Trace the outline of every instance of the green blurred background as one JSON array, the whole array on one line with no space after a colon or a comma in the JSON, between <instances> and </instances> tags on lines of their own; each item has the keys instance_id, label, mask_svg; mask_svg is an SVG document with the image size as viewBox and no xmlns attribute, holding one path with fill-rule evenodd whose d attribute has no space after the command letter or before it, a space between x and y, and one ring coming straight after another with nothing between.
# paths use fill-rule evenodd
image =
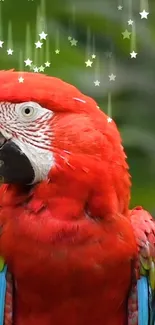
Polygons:
<instances>
[{"instance_id":1,"label":"green blurred background","mask_svg":"<svg viewBox=\"0 0 155 325\"><path fill-rule=\"evenodd\" d=\"M133 184L131 206L142 205L155 215L155 110L154 106L155 98L155 30L154 24L155 16L155 0L134 1L130 0L77 0L72 1L66 0L0 0L0 40L5 42L0 50L0 69L7 69L14 68L19 70L23 69L29 71L36 67L45 66L45 62L51 62L50 67L46 67L43 73L59 77L77 86L83 92L95 98L101 108L115 120L122 135L123 141L128 157ZM36 49L35 43L40 39L39 34L43 31L48 34L46 40L40 40L43 44L41 49ZM141 19L139 12L144 9L149 12L148 19ZM29 59L33 61L31 67L25 67L24 60ZM122 33L126 30L132 34L124 40ZM133 50L138 53L136 59L131 59L130 54ZM117 76L114 81L110 81L108 76L112 73ZM91 67L86 67L85 62L89 59L93 62ZM76 47L71 43L72 39L78 40ZM100 86L95 86L94 82L97 78L100 82ZM8 55L7 49L13 49L13 55ZM133 25L127 25L130 18L134 21ZM60 50L59 54L54 53L56 49ZM92 54L96 55L96 59L92 59ZM118 6L122 6L122 10L118 10Z\"/></svg>"}]
</instances>

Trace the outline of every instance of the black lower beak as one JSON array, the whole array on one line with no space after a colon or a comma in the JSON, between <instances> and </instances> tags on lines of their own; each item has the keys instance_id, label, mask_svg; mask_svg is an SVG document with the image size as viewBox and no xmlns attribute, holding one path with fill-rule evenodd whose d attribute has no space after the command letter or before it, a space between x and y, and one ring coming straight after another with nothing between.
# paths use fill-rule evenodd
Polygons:
<instances>
[{"instance_id":1,"label":"black lower beak","mask_svg":"<svg viewBox=\"0 0 155 325\"><path fill-rule=\"evenodd\" d=\"M3 183L14 184L29 184L33 182L34 176L34 171L30 162L26 155L22 152L20 148L11 140L6 140L0 133L0 182L1 182L3 178Z\"/></svg>"},{"instance_id":2,"label":"black lower beak","mask_svg":"<svg viewBox=\"0 0 155 325\"><path fill-rule=\"evenodd\" d=\"M3 143L7 142L6 138L3 136L1 132L0 133L0 148L5 144Z\"/></svg>"}]
</instances>

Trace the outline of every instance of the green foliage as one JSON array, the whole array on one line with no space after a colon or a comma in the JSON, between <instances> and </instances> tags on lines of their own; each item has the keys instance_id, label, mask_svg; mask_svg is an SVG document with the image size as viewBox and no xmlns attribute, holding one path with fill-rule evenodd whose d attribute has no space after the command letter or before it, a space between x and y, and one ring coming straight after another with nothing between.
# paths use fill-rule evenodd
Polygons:
<instances>
[{"instance_id":1,"label":"green foliage","mask_svg":"<svg viewBox=\"0 0 155 325\"><path fill-rule=\"evenodd\" d=\"M49 44L43 46L37 59L40 65L49 60L52 66L44 71L47 73L59 77L75 85L87 94L95 98L102 109L107 113L107 102L109 90L112 96L112 116L118 125L123 138L123 142L128 156L133 183L131 205L142 205L153 213L155 209L155 167L155 110L154 106L155 100L155 49L154 45L155 37L154 21L155 17L155 4L153 0L149 1L150 6L148 19L140 19L139 10L140 12L139 2L133 1L132 10L129 6L129 0L123 2L123 11L118 11L117 7L118 3L113 0L78 0L73 2L68 0L46 1L46 10L44 6L44 0L40 6L39 0L16 0L0 2L1 15L0 24L0 39L4 40L4 45L0 52L0 69L7 69L11 68L20 69L22 65L20 60L25 61L27 53L31 53L33 61L36 53L34 42L38 41L37 33L44 26L48 34ZM134 20L136 25L136 50L138 54L136 59L130 59L130 39L123 39L122 33L125 29L132 30L127 22L130 18ZM99 87L94 86L96 63L90 68L86 68L85 62L94 51L97 55L98 69L98 77L101 82ZM67 36L75 37L78 41L77 47L71 46ZM109 82L110 69L116 74L116 82ZM6 50L12 44L14 51L13 56L8 56ZM110 60L106 56L107 51L112 53L112 68L110 68ZM60 47L60 54L56 56L55 51L56 47ZM19 61L19 52L21 57Z\"/></svg>"}]
</instances>

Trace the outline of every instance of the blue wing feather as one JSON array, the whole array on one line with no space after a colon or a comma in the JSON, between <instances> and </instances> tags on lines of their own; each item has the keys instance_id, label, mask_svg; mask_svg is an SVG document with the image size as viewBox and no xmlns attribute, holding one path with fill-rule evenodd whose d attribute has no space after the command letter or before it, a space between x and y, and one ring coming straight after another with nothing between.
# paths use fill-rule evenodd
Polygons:
<instances>
[{"instance_id":1,"label":"blue wing feather","mask_svg":"<svg viewBox=\"0 0 155 325\"><path fill-rule=\"evenodd\" d=\"M6 265L0 273L0 325L3 325L4 323L4 311L5 303L6 287L6 276L7 268Z\"/></svg>"},{"instance_id":2,"label":"blue wing feather","mask_svg":"<svg viewBox=\"0 0 155 325\"><path fill-rule=\"evenodd\" d=\"M149 323L149 289L147 277L143 276L138 280L137 284L138 302L138 325L148 325Z\"/></svg>"}]
</instances>

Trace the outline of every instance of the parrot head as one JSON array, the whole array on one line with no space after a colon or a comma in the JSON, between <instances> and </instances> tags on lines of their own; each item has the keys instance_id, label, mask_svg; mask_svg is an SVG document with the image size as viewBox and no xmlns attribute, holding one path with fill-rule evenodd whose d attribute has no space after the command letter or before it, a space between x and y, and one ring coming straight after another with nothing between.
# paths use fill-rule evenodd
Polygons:
<instances>
[{"instance_id":1,"label":"parrot head","mask_svg":"<svg viewBox=\"0 0 155 325\"><path fill-rule=\"evenodd\" d=\"M125 158L120 136L115 123L104 114L99 108L94 100L82 94L79 90L59 79L41 74L26 72L21 73L10 70L0 72L0 176L4 179L4 183L11 184L35 185L42 182L59 182L61 187L66 189L70 187L70 182L72 179L72 193L76 191L77 195L84 195L84 201L91 197L91 204L93 204L93 197L95 197L95 206L100 206L101 201L104 207L109 205L122 213L127 210L129 201L130 183L127 164ZM20 75L24 78L23 82L19 82ZM106 201L104 198L106 193Z\"/></svg>"}]
</instances>

